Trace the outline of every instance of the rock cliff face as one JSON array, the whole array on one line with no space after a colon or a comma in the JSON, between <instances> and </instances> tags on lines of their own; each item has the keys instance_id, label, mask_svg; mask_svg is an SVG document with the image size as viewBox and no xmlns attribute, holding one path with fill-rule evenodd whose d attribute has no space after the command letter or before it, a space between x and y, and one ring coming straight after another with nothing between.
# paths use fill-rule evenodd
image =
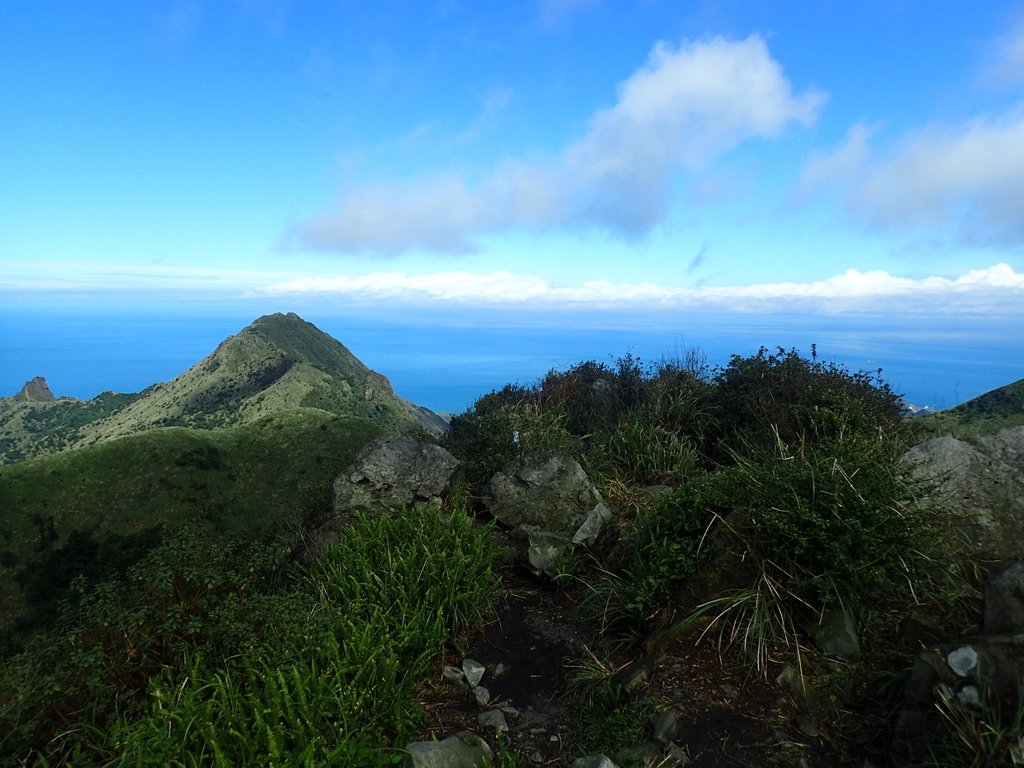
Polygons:
<instances>
[{"instance_id":1,"label":"rock cliff face","mask_svg":"<svg viewBox=\"0 0 1024 768\"><path fill-rule=\"evenodd\" d=\"M1020 524L1024 517L1024 427L1012 427L993 434L965 439L944 436L935 438L913 448L905 454L904 460L912 469L913 474L930 489L931 498L955 517L961 517L968 538L977 554L987 559L1001 560L1024 553L1024 527Z\"/></svg>"},{"instance_id":2,"label":"rock cliff face","mask_svg":"<svg viewBox=\"0 0 1024 768\"><path fill-rule=\"evenodd\" d=\"M56 399L49 387L44 377L39 376L28 381L14 397L15 400L21 401L44 402L54 401Z\"/></svg>"}]
</instances>

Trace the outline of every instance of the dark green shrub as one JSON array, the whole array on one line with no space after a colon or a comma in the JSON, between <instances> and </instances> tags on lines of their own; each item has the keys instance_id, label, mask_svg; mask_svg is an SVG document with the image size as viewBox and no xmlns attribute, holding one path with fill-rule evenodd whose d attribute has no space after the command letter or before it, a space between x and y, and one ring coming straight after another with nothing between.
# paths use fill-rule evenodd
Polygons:
<instances>
[{"instance_id":1,"label":"dark green shrub","mask_svg":"<svg viewBox=\"0 0 1024 768\"><path fill-rule=\"evenodd\" d=\"M668 599L677 585L694 574L710 558L710 547L705 545L705 537L716 520L717 507L713 492L706 481L695 479L670 493L657 498L649 509L638 516L630 564L627 569L627 579L635 598L643 604Z\"/></svg>"},{"instance_id":2,"label":"dark green shrub","mask_svg":"<svg viewBox=\"0 0 1024 768\"><path fill-rule=\"evenodd\" d=\"M841 366L819 361L813 353L809 361L794 350L779 349L771 354L763 347L751 357L733 356L727 366L717 371L714 377L712 403L718 430L719 448L714 457L728 463L728 453L744 453L750 450L771 450L777 441L787 444L825 442L851 433L868 434L880 429L890 433L903 430L900 398L880 378L879 373L851 373Z\"/></svg>"},{"instance_id":3,"label":"dark green shrub","mask_svg":"<svg viewBox=\"0 0 1024 768\"><path fill-rule=\"evenodd\" d=\"M257 646L269 630L265 607L251 597L265 590L269 577L282 554L278 547L218 541L196 526L187 526L167 536L162 544L128 570L125 578L106 581L89 590L85 577L79 577L54 629L37 637L24 652L6 660L0 687L0 757L18 760L36 752L57 763L119 713L133 710L144 698L151 676L168 668L177 668L189 653L200 650L216 659Z\"/></svg>"}]
</instances>

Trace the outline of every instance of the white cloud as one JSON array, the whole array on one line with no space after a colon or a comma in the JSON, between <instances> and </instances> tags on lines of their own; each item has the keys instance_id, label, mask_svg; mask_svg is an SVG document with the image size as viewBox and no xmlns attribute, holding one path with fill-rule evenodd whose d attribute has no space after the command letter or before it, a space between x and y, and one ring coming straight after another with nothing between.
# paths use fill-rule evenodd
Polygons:
<instances>
[{"instance_id":1,"label":"white cloud","mask_svg":"<svg viewBox=\"0 0 1024 768\"><path fill-rule=\"evenodd\" d=\"M1024 83L1024 17L1015 23L1007 32L996 40L989 57L982 71L982 79L994 85L1001 86L1012 86Z\"/></svg>"},{"instance_id":2,"label":"white cloud","mask_svg":"<svg viewBox=\"0 0 1024 768\"><path fill-rule=\"evenodd\" d=\"M869 144L870 132L862 126L854 126L841 146L831 153L812 157L805 165L797 191L805 196L814 189L840 191L849 210L873 227L886 230L909 229L940 229L948 232L956 241L973 244L1024 244L1024 110L1017 109L999 118L982 117L960 125L929 127L902 135L886 155L871 151Z\"/></svg>"},{"instance_id":3,"label":"white cloud","mask_svg":"<svg viewBox=\"0 0 1024 768\"><path fill-rule=\"evenodd\" d=\"M577 225L604 227L631 238L646 233L665 216L675 172L698 172L722 154L751 139L777 137L790 123L812 124L825 98L814 91L797 96L761 37L752 36L738 43L720 38L673 47L658 43L646 64L620 85L616 104L591 116L586 132L549 163L503 162L475 188L454 177L352 189L345 193L334 211L296 226L285 239L288 246L315 250L391 254L418 249L442 252L472 251L477 236L513 228L544 229Z\"/></svg>"},{"instance_id":4,"label":"white cloud","mask_svg":"<svg viewBox=\"0 0 1024 768\"><path fill-rule=\"evenodd\" d=\"M667 309L714 305L743 310L790 309L802 304L827 311L864 310L882 306L901 311L948 311L974 310L989 313L998 310L1024 312L1024 273L1015 272L1009 265L1001 263L989 268L972 270L954 278L933 276L917 279L894 276L884 271L861 272L852 269L828 279L803 283L788 282L739 286L694 288L665 286L651 283L615 284L605 281L590 281L577 286L556 286L538 277L499 271L484 275L461 271L412 276L399 272L379 272L357 277L303 277L266 286L256 293L267 296L306 295L332 295L352 301L394 301L421 304L459 303L472 306L607 307L641 309Z\"/></svg>"}]
</instances>

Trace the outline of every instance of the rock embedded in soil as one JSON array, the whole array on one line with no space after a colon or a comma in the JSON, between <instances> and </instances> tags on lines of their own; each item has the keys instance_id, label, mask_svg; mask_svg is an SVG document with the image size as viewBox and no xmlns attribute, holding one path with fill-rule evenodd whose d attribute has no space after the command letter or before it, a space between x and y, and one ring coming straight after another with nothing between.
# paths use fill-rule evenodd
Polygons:
<instances>
[{"instance_id":1,"label":"rock embedded in soil","mask_svg":"<svg viewBox=\"0 0 1024 768\"><path fill-rule=\"evenodd\" d=\"M485 768L492 765L494 755L489 745L477 735L469 731L462 731L441 741L428 741L411 743L405 748L408 753L403 764L404 768Z\"/></svg>"}]
</instances>

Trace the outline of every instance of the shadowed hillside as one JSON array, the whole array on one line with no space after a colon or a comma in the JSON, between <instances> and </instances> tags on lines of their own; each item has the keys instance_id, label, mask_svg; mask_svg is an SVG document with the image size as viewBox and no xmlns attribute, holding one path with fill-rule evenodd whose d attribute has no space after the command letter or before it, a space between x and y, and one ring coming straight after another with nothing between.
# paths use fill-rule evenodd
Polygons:
<instances>
[{"instance_id":1,"label":"shadowed hillside","mask_svg":"<svg viewBox=\"0 0 1024 768\"><path fill-rule=\"evenodd\" d=\"M956 437L972 437L996 432L1002 428L1024 425L1024 378L1015 382L985 393L954 408L916 418L912 422L921 435L927 437L947 434Z\"/></svg>"}]
</instances>

